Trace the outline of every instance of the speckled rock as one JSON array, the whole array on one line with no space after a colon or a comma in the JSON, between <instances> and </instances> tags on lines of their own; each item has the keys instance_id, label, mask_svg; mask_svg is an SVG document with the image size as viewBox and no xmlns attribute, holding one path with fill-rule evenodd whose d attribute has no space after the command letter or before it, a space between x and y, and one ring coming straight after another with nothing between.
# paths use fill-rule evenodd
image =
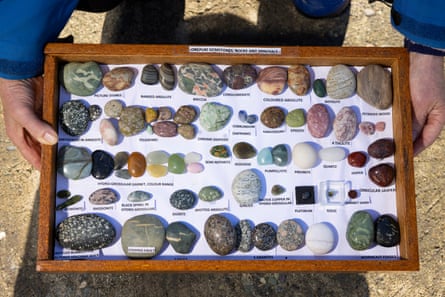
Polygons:
<instances>
[{"instance_id":1,"label":"speckled rock","mask_svg":"<svg viewBox=\"0 0 445 297\"><path fill-rule=\"evenodd\" d=\"M179 125L177 129L177 133L185 139L194 139L196 135L196 131L195 126L188 124L181 124L183 125Z\"/></svg>"},{"instance_id":2,"label":"speckled rock","mask_svg":"<svg viewBox=\"0 0 445 297\"><path fill-rule=\"evenodd\" d=\"M232 151L236 158L241 159L248 159L252 158L256 156L257 152L254 146L249 143L245 142L239 142L233 145Z\"/></svg>"},{"instance_id":3,"label":"speckled rock","mask_svg":"<svg viewBox=\"0 0 445 297\"><path fill-rule=\"evenodd\" d=\"M97 205L107 205L112 204L118 201L119 198L117 193L112 189L108 188L103 188L97 190L90 194L89 199L90 203Z\"/></svg>"},{"instance_id":4,"label":"speckled rock","mask_svg":"<svg viewBox=\"0 0 445 297\"><path fill-rule=\"evenodd\" d=\"M315 138L321 138L325 137L331 127L330 120L329 112L324 104L319 103L314 105L307 111L307 127L310 134Z\"/></svg>"},{"instance_id":5,"label":"speckled rock","mask_svg":"<svg viewBox=\"0 0 445 297\"><path fill-rule=\"evenodd\" d=\"M290 219L281 222L277 230L277 242L283 250L291 251L296 250L304 246L305 242L305 236L304 231L301 225L294 220Z\"/></svg>"},{"instance_id":6,"label":"speckled rock","mask_svg":"<svg viewBox=\"0 0 445 297\"><path fill-rule=\"evenodd\" d=\"M150 64L148 64L143 67L141 75L141 81L143 84L150 85L154 85L158 83L159 81L159 73L157 69L154 65Z\"/></svg>"},{"instance_id":7,"label":"speckled rock","mask_svg":"<svg viewBox=\"0 0 445 297\"><path fill-rule=\"evenodd\" d=\"M372 217L368 212L364 211L356 211L351 217L347 225L346 238L348 243L352 249L357 250L365 250L371 247L375 235L374 232L374 223Z\"/></svg>"},{"instance_id":8,"label":"speckled rock","mask_svg":"<svg viewBox=\"0 0 445 297\"><path fill-rule=\"evenodd\" d=\"M173 117L173 112L171 108L167 106L162 106L158 108L158 116L157 120L160 121L167 121L172 119Z\"/></svg>"},{"instance_id":9,"label":"speckled rock","mask_svg":"<svg viewBox=\"0 0 445 297\"><path fill-rule=\"evenodd\" d=\"M287 80L287 71L285 68L277 66L270 66L265 68L260 71L256 82L260 90L266 94L275 95L281 94L286 86Z\"/></svg>"},{"instance_id":10,"label":"speckled rock","mask_svg":"<svg viewBox=\"0 0 445 297\"><path fill-rule=\"evenodd\" d=\"M92 160L93 164L92 165L91 174L94 178L99 179L104 179L108 177L113 173L114 167L114 161L113 156L112 156L107 152L103 150L97 150L92 153Z\"/></svg>"},{"instance_id":11,"label":"speckled rock","mask_svg":"<svg viewBox=\"0 0 445 297\"><path fill-rule=\"evenodd\" d=\"M214 97L219 95L222 91L224 84L218 73L214 70L212 65L203 63L186 63L179 68L178 75L178 85L182 91L188 94L207 97Z\"/></svg>"},{"instance_id":12,"label":"speckled rock","mask_svg":"<svg viewBox=\"0 0 445 297\"><path fill-rule=\"evenodd\" d=\"M257 78L257 73L255 69L252 65L244 64L233 65L228 67L224 69L223 74L223 79L229 88L236 90L247 88L254 84Z\"/></svg>"},{"instance_id":13,"label":"speckled rock","mask_svg":"<svg viewBox=\"0 0 445 297\"><path fill-rule=\"evenodd\" d=\"M112 146L116 145L118 143L119 137L118 132L112 121L108 119L102 119L100 122L99 128L100 134L104 142L109 145Z\"/></svg>"},{"instance_id":14,"label":"speckled rock","mask_svg":"<svg viewBox=\"0 0 445 297\"><path fill-rule=\"evenodd\" d=\"M174 66L170 64L165 63L161 65L159 72L159 78L161 86L166 90L173 90L176 84L176 76Z\"/></svg>"},{"instance_id":15,"label":"speckled rock","mask_svg":"<svg viewBox=\"0 0 445 297\"><path fill-rule=\"evenodd\" d=\"M387 247L392 247L398 245L400 242L400 227L398 222L390 215L381 215L376 219L375 224L375 231L376 235L375 237L376 243L382 246Z\"/></svg>"},{"instance_id":16,"label":"speckled rock","mask_svg":"<svg viewBox=\"0 0 445 297\"><path fill-rule=\"evenodd\" d=\"M391 185L392 184L395 177L395 170L393 166L389 164L379 164L372 167L368 170L368 175L371 181L375 184L381 187L386 187Z\"/></svg>"},{"instance_id":17,"label":"speckled rock","mask_svg":"<svg viewBox=\"0 0 445 297\"><path fill-rule=\"evenodd\" d=\"M121 91L127 89L131 87L136 73L136 70L130 67L117 67L107 72L103 77L102 82L105 87L111 91Z\"/></svg>"},{"instance_id":18,"label":"speckled rock","mask_svg":"<svg viewBox=\"0 0 445 297\"><path fill-rule=\"evenodd\" d=\"M284 111L281 107L275 106L271 106L263 110L260 116L261 121L266 127L271 128L277 128L281 126L284 122L286 116Z\"/></svg>"},{"instance_id":19,"label":"speckled rock","mask_svg":"<svg viewBox=\"0 0 445 297\"><path fill-rule=\"evenodd\" d=\"M206 187L202 187L198 194L198 196L200 200L210 202L218 200L222 198L223 197L223 193L222 192L218 187L214 186L204 186Z\"/></svg>"},{"instance_id":20,"label":"speckled rock","mask_svg":"<svg viewBox=\"0 0 445 297\"><path fill-rule=\"evenodd\" d=\"M153 131L157 136L162 137L173 137L177 135L178 133L178 125L175 123L171 121L158 121L160 122L156 122L152 125Z\"/></svg>"},{"instance_id":21,"label":"speckled rock","mask_svg":"<svg viewBox=\"0 0 445 297\"><path fill-rule=\"evenodd\" d=\"M357 94L366 102L370 105L378 109L383 110L389 108L392 104L393 100L392 85L392 77L390 72L386 69L379 65L368 65L361 69L357 76Z\"/></svg>"},{"instance_id":22,"label":"speckled rock","mask_svg":"<svg viewBox=\"0 0 445 297\"><path fill-rule=\"evenodd\" d=\"M189 124L193 122L196 118L197 114L196 110L191 106L189 105L183 105L178 108L173 118L174 122L178 124Z\"/></svg>"},{"instance_id":23,"label":"speckled rock","mask_svg":"<svg viewBox=\"0 0 445 297\"><path fill-rule=\"evenodd\" d=\"M335 136L338 141L343 142L349 141L353 139L357 133L358 123L357 116L351 107L346 107L341 108L337 114L334 120L333 124L333 128Z\"/></svg>"},{"instance_id":24,"label":"speckled rock","mask_svg":"<svg viewBox=\"0 0 445 297\"><path fill-rule=\"evenodd\" d=\"M104 108L104 112L108 117L115 118L119 118L121 114L124 107L124 103L121 100L115 99L111 100L110 100L105 104Z\"/></svg>"},{"instance_id":25,"label":"speckled rock","mask_svg":"<svg viewBox=\"0 0 445 297\"><path fill-rule=\"evenodd\" d=\"M209 217L206 221L204 227L204 234L206 241L211 249L217 254L223 256L228 254L233 251L236 247L237 241L237 236L236 231L229 219L222 215L218 214L214 214Z\"/></svg>"},{"instance_id":26,"label":"speckled rock","mask_svg":"<svg viewBox=\"0 0 445 297\"><path fill-rule=\"evenodd\" d=\"M148 192L140 190L136 190L129 193L127 199L130 202L144 202L149 200L152 198L152 194Z\"/></svg>"},{"instance_id":27,"label":"speckled rock","mask_svg":"<svg viewBox=\"0 0 445 297\"><path fill-rule=\"evenodd\" d=\"M233 180L231 189L234 199L238 202L240 206L251 206L255 203L259 201L263 192L263 185L261 177L257 171L251 169L247 169L238 173Z\"/></svg>"},{"instance_id":28,"label":"speckled rock","mask_svg":"<svg viewBox=\"0 0 445 297\"><path fill-rule=\"evenodd\" d=\"M275 247L277 243L276 234L276 232L272 225L268 223L261 223L257 225L253 228L252 235L252 240L255 247L259 249L264 251L269 250Z\"/></svg>"},{"instance_id":29,"label":"speckled rock","mask_svg":"<svg viewBox=\"0 0 445 297\"><path fill-rule=\"evenodd\" d=\"M102 114L102 109L99 105L93 104L88 107L89 112L90 120L93 121L97 120Z\"/></svg>"},{"instance_id":30,"label":"speckled rock","mask_svg":"<svg viewBox=\"0 0 445 297\"><path fill-rule=\"evenodd\" d=\"M61 127L66 133L72 136L78 136L84 134L88 128L90 122L90 118L89 109L79 100L72 100L66 102L61 106L59 114L60 119Z\"/></svg>"},{"instance_id":31,"label":"speckled rock","mask_svg":"<svg viewBox=\"0 0 445 297\"><path fill-rule=\"evenodd\" d=\"M303 65L293 65L288 68L288 80L287 82L290 89L297 95L301 96L306 95L311 86L311 82L309 70Z\"/></svg>"},{"instance_id":32,"label":"speckled rock","mask_svg":"<svg viewBox=\"0 0 445 297\"><path fill-rule=\"evenodd\" d=\"M82 147L78 147L67 145L60 148L57 156L57 171L65 177L69 179L76 180L85 178L90 176L92 167L92 158L90 153L87 148Z\"/></svg>"},{"instance_id":33,"label":"speckled rock","mask_svg":"<svg viewBox=\"0 0 445 297\"><path fill-rule=\"evenodd\" d=\"M196 202L196 197L195 193L189 190L185 189L181 189L176 191L171 194L170 199L170 204L175 208L181 210L185 210L193 208Z\"/></svg>"},{"instance_id":34,"label":"speckled rock","mask_svg":"<svg viewBox=\"0 0 445 297\"><path fill-rule=\"evenodd\" d=\"M338 65L332 66L327 75L326 84L326 89L329 97L336 99L343 99L351 97L355 93L357 84L355 75L349 67L345 65L340 64Z\"/></svg>"},{"instance_id":35,"label":"speckled rock","mask_svg":"<svg viewBox=\"0 0 445 297\"><path fill-rule=\"evenodd\" d=\"M200 125L207 131L216 131L220 130L226 126L230 119L232 114L231 108L228 106L216 103L217 102L207 102L202 106L199 118Z\"/></svg>"},{"instance_id":36,"label":"speckled rock","mask_svg":"<svg viewBox=\"0 0 445 297\"><path fill-rule=\"evenodd\" d=\"M166 232L166 238L167 240L176 252L182 254L186 254L190 253L193 248L196 238L197 237L194 231L184 223L180 222L173 222L168 225Z\"/></svg>"},{"instance_id":37,"label":"speckled rock","mask_svg":"<svg viewBox=\"0 0 445 297\"><path fill-rule=\"evenodd\" d=\"M250 222L247 220L240 220L236 226L235 227L237 233L238 245L237 243L238 249L239 251L244 252L248 252L253 248L253 244L252 233L253 229Z\"/></svg>"},{"instance_id":38,"label":"speckled rock","mask_svg":"<svg viewBox=\"0 0 445 297\"><path fill-rule=\"evenodd\" d=\"M134 106L124 107L122 111L118 123L120 132L125 136L131 136L135 135L139 133L145 129L145 124L144 111L142 108Z\"/></svg>"},{"instance_id":39,"label":"speckled rock","mask_svg":"<svg viewBox=\"0 0 445 297\"><path fill-rule=\"evenodd\" d=\"M102 71L99 65L95 62L89 62L81 63L75 62L71 62L67 64L63 67L63 84L65 88L69 93L80 96L89 96L94 94L100 86L102 81L103 75Z\"/></svg>"}]
</instances>

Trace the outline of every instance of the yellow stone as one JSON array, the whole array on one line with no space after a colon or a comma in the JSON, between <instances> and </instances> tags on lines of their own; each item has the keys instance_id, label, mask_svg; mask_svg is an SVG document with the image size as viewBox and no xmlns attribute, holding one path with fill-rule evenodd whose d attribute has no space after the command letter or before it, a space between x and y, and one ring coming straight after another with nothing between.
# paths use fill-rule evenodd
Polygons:
<instances>
[{"instance_id":1,"label":"yellow stone","mask_svg":"<svg viewBox=\"0 0 445 297\"><path fill-rule=\"evenodd\" d=\"M147 166L147 172L150 176L155 177L162 177L168 174L168 167L163 165L153 164L151 164Z\"/></svg>"},{"instance_id":2,"label":"yellow stone","mask_svg":"<svg viewBox=\"0 0 445 297\"><path fill-rule=\"evenodd\" d=\"M156 120L158 116L158 112L154 109L149 107L145 109L145 118L147 123L150 123Z\"/></svg>"}]
</instances>

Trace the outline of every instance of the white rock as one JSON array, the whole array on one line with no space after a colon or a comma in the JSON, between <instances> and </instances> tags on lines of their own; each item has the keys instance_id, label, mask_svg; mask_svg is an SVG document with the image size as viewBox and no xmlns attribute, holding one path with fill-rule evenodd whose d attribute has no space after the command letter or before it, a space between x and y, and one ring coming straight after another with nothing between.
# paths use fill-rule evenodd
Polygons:
<instances>
[{"instance_id":1,"label":"white rock","mask_svg":"<svg viewBox=\"0 0 445 297\"><path fill-rule=\"evenodd\" d=\"M336 99L344 99L352 96L355 92L357 83L355 75L349 67L345 65L339 64L332 67L329 71L327 75L326 82L326 89L329 97Z\"/></svg>"},{"instance_id":2,"label":"white rock","mask_svg":"<svg viewBox=\"0 0 445 297\"><path fill-rule=\"evenodd\" d=\"M251 206L260 200L263 188L261 178L255 171L250 169L246 169L237 174L232 183L232 193L236 201L242 206Z\"/></svg>"},{"instance_id":3,"label":"white rock","mask_svg":"<svg viewBox=\"0 0 445 297\"><path fill-rule=\"evenodd\" d=\"M335 235L333 231L330 226L326 223L318 223L311 225L308 229L306 233L306 246L316 255L323 255L328 253L334 249L336 243L335 240Z\"/></svg>"},{"instance_id":4,"label":"white rock","mask_svg":"<svg viewBox=\"0 0 445 297\"><path fill-rule=\"evenodd\" d=\"M190 152L186 154L184 158L185 163L188 164L192 163L199 162L202 160L202 155L200 153L196 152Z\"/></svg>"},{"instance_id":5,"label":"white rock","mask_svg":"<svg viewBox=\"0 0 445 297\"><path fill-rule=\"evenodd\" d=\"M318 156L316 150L308 143L307 143L301 142L303 143L298 143L293 147L292 154L293 164L302 169L308 169L313 167L317 164L318 160Z\"/></svg>"},{"instance_id":6,"label":"white rock","mask_svg":"<svg viewBox=\"0 0 445 297\"><path fill-rule=\"evenodd\" d=\"M100 133L103 139L103 141L109 145L116 145L118 141L118 133L111 120L107 119L102 119L100 123Z\"/></svg>"},{"instance_id":7,"label":"white rock","mask_svg":"<svg viewBox=\"0 0 445 297\"><path fill-rule=\"evenodd\" d=\"M327 147L329 148L324 148L319 151L319 156L321 160L331 162L337 162L342 160L345 159L346 155L346 150L341 147Z\"/></svg>"},{"instance_id":8,"label":"white rock","mask_svg":"<svg viewBox=\"0 0 445 297\"><path fill-rule=\"evenodd\" d=\"M364 12L365 16L370 17L370 16L374 16L376 14L375 10L374 10L371 8L367 8L363 10L365 11Z\"/></svg>"}]
</instances>

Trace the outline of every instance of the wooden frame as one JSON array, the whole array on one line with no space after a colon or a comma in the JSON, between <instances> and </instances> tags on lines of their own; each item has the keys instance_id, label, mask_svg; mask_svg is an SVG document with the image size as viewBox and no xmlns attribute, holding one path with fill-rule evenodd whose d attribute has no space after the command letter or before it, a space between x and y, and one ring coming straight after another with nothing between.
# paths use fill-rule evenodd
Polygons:
<instances>
[{"instance_id":1,"label":"wooden frame","mask_svg":"<svg viewBox=\"0 0 445 297\"><path fill-rule=\"evenodd\" d=\"M56 157L56 146L43 146L40 191L40 202L38 236L37 271L49 272L151 272L174 271L180 272L191 271L210 272L263 271L326 271L419 270L419 265L412 142L411 133L411 110L409 88L409 58L405 50L400 48L349 48L327 47L280 47L281 51L280 55L200 53L191 53L187 45L82 45L50 44L45 49L46 59L45 64L44 111L43 118L57 129L58 96L59 80L58 82L59 64L70 61L94 61L107 64L130 64L203 62L225 64L245 63L287 65L300 63L315 66L325 66L339 64L361 65L380 64L392 68L394 101L393 108L394 137L396 144L395 162L396 166L397 214L401 229L400 260L299 260L293 261L271 260L53 260L55 207Z\"/></svg>"}]
</instances>

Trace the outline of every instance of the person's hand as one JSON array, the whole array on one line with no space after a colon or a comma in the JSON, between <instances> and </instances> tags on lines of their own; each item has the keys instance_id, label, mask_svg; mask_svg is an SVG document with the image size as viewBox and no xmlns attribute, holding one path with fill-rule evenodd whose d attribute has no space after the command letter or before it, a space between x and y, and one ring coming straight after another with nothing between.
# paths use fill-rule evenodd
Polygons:
<instances>
[{"instance_id":1,"label":"person's hand","mask_svg":"<svg viewBox=\"0 0 445 297\"><path fill-rule=\"evenodd\" d=\"M410 88L412 100L413 112L413 129L414 155L417 155L430 145L436 140L445 124L445 88L444 61L442 57L410 52Z\"/></svg>"},{"instance_id":2,"label":"person's hand","mask_svg":"<svg viewBox=\"0 0 445 297\"><path fill-rule=\"evenodd\" d=\"M41 114L43 94L43 81L42 76L23 80L9 80L0 78L0 95L3 105L3 109L6 132L8 136L18 149L26 160L37 169L41 170L41 144L54 145L58 140L57 134L50 125L41 120Z\"/></svg>"}]
</instances>

